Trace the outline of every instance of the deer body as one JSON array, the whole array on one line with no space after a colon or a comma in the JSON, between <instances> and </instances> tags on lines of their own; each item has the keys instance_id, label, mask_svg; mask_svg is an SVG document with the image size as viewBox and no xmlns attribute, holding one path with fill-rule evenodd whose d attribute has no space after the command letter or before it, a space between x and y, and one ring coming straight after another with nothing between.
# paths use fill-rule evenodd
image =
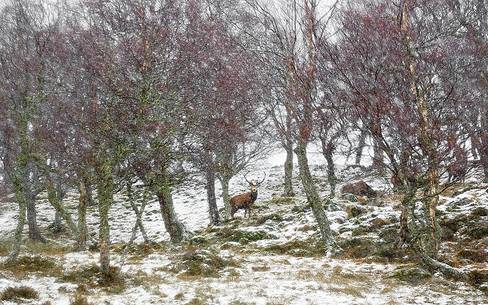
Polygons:
<instances>
[{"instance_id":1,"label":"deer body","mask_svg":"<svg viewBox=\"0 0 488 305\"><path fill-rule=\"evenodd\" d=\"M251 188L250 191L245 193L234 196L230 199L230 206L231 210L230 213L232 218L234 218L234 214L240 209L245 209L244 216L245 218L246 214L250 217L252 211L252 207L257 198L258 194L257 187L263 182L266 177L266 174L261 182L257 183L253 181L249 182L245 176L244 176L246 180L249 184Z\"/></svg>"},{"instance_id":2,"label":"deer body","mask_svg":"<svg viewBox=\"0 0 488 305\"><path fill-rule=\"evenodd\" d=\"M244 209L245 211L244 216L248 215L249 218L250 216L253 203L256 201L258 195L257 190L256 191L252 191L241 194L235 196L230 199L231 213L231 217L234 218L234 214L240 209Z\"/></svg>"}]
</instances>

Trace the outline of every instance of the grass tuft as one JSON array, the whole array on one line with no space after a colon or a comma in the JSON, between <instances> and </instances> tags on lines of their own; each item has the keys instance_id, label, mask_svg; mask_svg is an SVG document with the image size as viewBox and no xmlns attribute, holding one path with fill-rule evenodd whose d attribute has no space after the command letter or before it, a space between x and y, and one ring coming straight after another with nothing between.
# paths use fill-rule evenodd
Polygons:
<instances>
[{"instance_id":1,"label":"grass tuft","mask_svg":"<svg viewBox=\"0 0 488 305\"><path fill-rule=\"evenodd\" d=\"M32 288L27 286L22 286L18 287L9 287L4 290L0 295L0 299L1 301L5 301L22 302L23 299L37 299L39 296L38 292Z\"/></svg>"}]
</instances>

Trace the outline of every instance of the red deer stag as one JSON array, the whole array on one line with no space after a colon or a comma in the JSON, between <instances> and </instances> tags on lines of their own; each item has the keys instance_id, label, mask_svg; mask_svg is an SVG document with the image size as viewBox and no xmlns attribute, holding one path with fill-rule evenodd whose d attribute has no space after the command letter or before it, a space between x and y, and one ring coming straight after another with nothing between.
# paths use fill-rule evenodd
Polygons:
<instances>
[{"instance_id":1,"label":"red deer stag","mask_svg":"<svg viewBox=\"0 0 488 305\"><path fill-rule=\"evenodd\" d=\"M234 214L240 209L245 209L244 216L245 217L247 212L248 217L252 216L251 215L251 211L253 203L255 202L257 198L258 192L257 188L263 183L266 177L266 173L264 173L264 178L260 182L250 181L247 179L246 175L243 176L250 186L250 192L243 193L235 196L230 199L231 217L234 218Z\"/></svg>"}]
</instances>

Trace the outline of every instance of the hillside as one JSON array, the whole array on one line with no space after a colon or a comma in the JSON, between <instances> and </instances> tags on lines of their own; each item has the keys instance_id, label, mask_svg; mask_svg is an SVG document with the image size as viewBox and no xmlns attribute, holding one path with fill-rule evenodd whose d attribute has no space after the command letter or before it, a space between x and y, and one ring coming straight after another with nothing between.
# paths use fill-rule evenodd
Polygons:
<instances>
[{"instance_id":1,"label":"hillside","mask_svg":"<svg viewBox=\"0 0 488 305\"><path fill-rule=\"evenodd\" d=\"M98 254L96 250L97 214L95 206L90 208L88 222L91 238L91 251L73 252L74 242L66 235L50 236L48 227L53 218L54 210L44 201L40 201L38 208L40 226L49 238L49 244L27 244L17 266L3 266L0 272L0 292L9 287L27 286L39 293L38 298L23 304L78 304L85 296L90 304L379 304L486 304L487 285L482 283L467 284L455 282L421 268L412 253L395 247L399 217L398 196L393 194L385 179L365 170L340 166L340 183L362 179L384 194L378 199L366 201L349 196L349 200L336 198L326 208L342 252L332 257L325 257L317 235L312 213L300 191L295 198L280 197L282 168L279 164L281 155L274 155L257 166L258 170L250 174L259 176L264 170L269 176L259 191L259 197L251 219L243 219L243 212L238 212L238 217L219 226L207 227L205 191L196 180L175 190L174 197L177 214L192 233L189 241L177 246L170 244L161 219L157 202L152 200L146 208L143 219L151 244L144 244L140 235L135 244L126 250L124 242L129 240L135 218L122 193L118 197L110 212L113 263L120 270L110 283L100 282L97 266ZM446 191L438 208L443 232L441 258L449 260L453 265L467 269L486 269L488 242L488 194L481 184L465 184ZM0 255L7 255L15 221L16 203L4 199L0 207ZM314 175L322 189L323 197L327 194L326 182L319 154L311 154ZM76 208L77 193L70 193L66 203L73 212ZM246 190L245 184L236 177L231 186L232 191ZM299 191L299 183L295 180L295 188ZM17 304L5 300L3 304Z\"/></svg>"}]
</instances>

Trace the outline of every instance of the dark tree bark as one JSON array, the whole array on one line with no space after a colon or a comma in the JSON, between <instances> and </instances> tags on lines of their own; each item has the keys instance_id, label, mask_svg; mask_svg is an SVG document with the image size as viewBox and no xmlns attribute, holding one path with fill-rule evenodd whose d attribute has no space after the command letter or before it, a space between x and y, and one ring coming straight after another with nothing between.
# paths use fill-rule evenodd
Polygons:
<instances>
[{"instance_id":1,"label":"dark tree bark","mask_svg":"<svg viewBox=\"0 0 488 305\"><path fill-rule=\"evenodd\" d=\"M157 196L160 206L160 208L166 230L169 233L171 242L173 243L177 243L181 242L185 238L186 230L182 223L178 220L175 212L172 198L171 189L169 186L163 186L158 189Z\"/></svg>"},{"instance_id":2,"label":"dark tree bark","mask_svg":"<svg viewBox=\"0 0 488 305\"><path fill-rule=\"evenodd\" d=\"M384 170L384 158L383 151L380 144L373 138L373 158L372 167L377 170L382 171Z\"/></svg>"},{"instance_id":3,"label":"dark tree bark","mask_svg":"<svg viewBox=\"0 0 488 305\"><path fill-rule=\"evenodd\" d=\"M31 196L27 196L28 200L27 205L27 212L28 230L29 228L28 234L29 238L31 241L40 242L46 242L46 239L41 235L39 227L37 223L37 217L36 204L35 197L33 197L30 193L29 195Z\"/></svg>"},{"instance_id":4,"label":"dark tree bark","mask_svg":"<svg viewBox=\"0 0 488 305\"><path fill-rule=\"evenodd\" d=\"M84 182L86 191L88 206L95 206L96 204L96 203L93 197L93 187L92 183L88 178L84 178Z\"/></svg>"},{"instance_id":5,"label":"dark tree bark","mask_svg":"<svg viewBox=\"0 0 488 305\"><path fill-rule=\"evenodd\" d=\"M28 167L27 175L24 179L24 191L26 192L25 196L27 200L27 212L28 232L29 240L37 242L46 242L46 239L42 235L39 228L37 221L36 199L38 191L35 190L38 179L38 173L33 162L29 162Z\"/></svg>"},{"instance_id":6,"label":"dark tree bark","mask_svg":"<svg viewBox=\"0 0 488 305\"><path fill-rule=\"evenodd\" d=\"M219 180L221 184L222 189L222 193L224 205L225 213L225 219L229 219L231 210L230 203L229 185L230 181L230 177L223 175L222 174Z\"/></svg>"},{"instance_id":7,"label":"dark tree bark","mask_svg":"<svg viewBox=\"0 0 488 305\"><path fill-rule=\"evenodd\" d=\"M216 201L215 184L216 176L215 163L214 158L211 151L207 150L204 153L204 163L205 161L204 167L206 183L207 200L209 208L208 211L209 213L210 225L220 225L220 218Z\"/></svg>"},{"instance_id":8,"label":"dark tree bark","mask_svg":"<svg viewBox=\"0 0 488 305\"><path fill-rule=\"evenodd\" d=\"M335 148L332 140L327 142L325 139L322 139L322 152L326 160L327 164L327 177L330 188L330 197L334 197L335 195L337 180L337 178L335 174L335 165L333 160L333 156Z\"/></svg>"},{"instance_id":9,"label":"dark tree bark","mask_svg":"<svg viewBox=\"0 0 488 305\"><path fill-rule=\"evenodd\" d=\"M367 131L364 129L362 129L358 140L358 145L356 151L355 159L355 163L356 165L360 165L364 148L365 148L366 139L367 135Z\"/></svg>"},{"instance_id":10,"label":"dark tree bark","mask_svg":"<svg viewBox=\"0 0 488 305\"><path fill-rule=\"evenodd\" d=\"M208 166L206 170L206 185L207 197L209 208L210 225L219 225L220 223L220 218L216 201L215 186L215 171L214 171L212 166Z\"/></svg>"},{"instance_id":11,"label":"dark tree bark","mask_svg":"<svg viewBox=\"0 0 488 305\"><path fill-rule=\"evenodd\" d=\"M295 194L293 190L292 180L293 174L293 147L292 143L289 139L284 147L286 152L286 159L284 165L284 170L285 174L284 179L284 191L283 195L287 197L291 197L295 196Z\"/></svg>"},{"instance_id":12,"label":"dark tree bark","mask_svg":"<svg viewBox=\"0 0 488 305\"><path fill-rule=\"evenodd\" d=\"M485 182L488 182L488 105L488 101L485 101L484 105L482 109L481 130L480 142L481 142L479 153L480 155L481 165L483 169L484 177Z\"/></svg>"},{"instance_id":13,"label":"dark tree bark","mask_svg":"<svg viewBox=\"0 0 488 305\"><path fill-rule=\"evenodd\" d=\"M98 177L97 186L99 213L99 239L100 261L101 271L104 276L110 276L110 237L109 214L109 210L113 202L113 194L114 186L111 161L108 157L104 156L97 169L97 175Z\"/></svg>"},{"instance_id":14,"label":"dark tree bark","mask_svg":"<svg viewBox=\"0 0 488 305\"><path fill-rule=\"evenodd\" d=\"M50 227L53 233L57 234L63 231L62 223L62 219L60 213L57 211L56 210L54 220Z\"/></svg>"},{"instance_id":15,"label":"dark tree bark","mask_svg":"<svg viewBox=\"0 0 488 305\"><path fill-rule=\"evenodd\" d=\"M55 214L55 218L54 221L51 226L53 233L59 233L63 231L62 218L61 212L57 210L56 210ZM65 192L61 184L57 183L56 187L57 201L61 203L62 203L65 196Z\"/></svg>"},{"instance_id":16,"label":"dark tree bark","mask_svg":"<svg viewBox=\"0 0 488 305\"><path fill-rule=\"evenodd\" d=\"M80 197L79 195L78 216L78 227L77 246L78 250L82 251L86 249L87 237L88 233L86 221L86 217L88 202L87 192L85 184L83 179L80 179L79 187L79 191Z\"/></svg>"}]
</instances>

